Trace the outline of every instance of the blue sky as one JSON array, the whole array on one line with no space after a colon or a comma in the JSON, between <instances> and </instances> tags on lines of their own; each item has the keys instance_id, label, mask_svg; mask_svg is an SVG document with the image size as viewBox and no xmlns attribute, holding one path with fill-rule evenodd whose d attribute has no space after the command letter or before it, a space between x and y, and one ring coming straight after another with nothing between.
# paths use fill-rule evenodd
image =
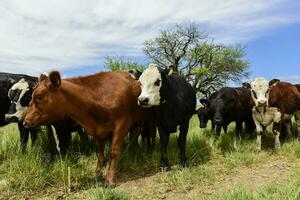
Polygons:
<instances>
[{"instance_id":1,"label":"blue sky","mask_svg":"<svg viewBox=\"0 0 300 200\"><path fill-rule=\"evenodd\" d=\"M203 0L151 0L147 1L133 0L122 1L118 0L91 0L83 2L79 0L53 0L49 1L29 0L1 0L0 9L0 71L38 75L55 69L61 71L64 76L73 76L89 74L102 70L105 57L110 56L122 56L143 63L148 63L142 52L142 45L144 41L157 36L161 29L173 26L177 23L193 22L199 25L199 29L207 32L217 42L228 44L240 43L246 46L247 58L251 63L251 78L256 76L275 77L294 82L300 82L299 51L300 41L299 37L300 33L300 1L294 0L213 0L209 1Z\"/></svg>"}]
</instances>

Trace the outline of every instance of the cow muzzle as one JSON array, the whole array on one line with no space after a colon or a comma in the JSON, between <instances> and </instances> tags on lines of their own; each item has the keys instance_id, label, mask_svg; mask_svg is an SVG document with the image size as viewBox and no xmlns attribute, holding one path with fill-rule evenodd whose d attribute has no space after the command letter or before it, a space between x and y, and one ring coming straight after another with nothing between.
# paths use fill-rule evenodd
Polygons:
<instances>
[{"instance_id":1,"label":"cow muzzle","mask_svg":"<svg viewBox=\"0 0 300 200\"><path fill-rule=\"evenodd\" d=\"M257 102L258 105L256 106L261 107L266 107L267 105L267 101L265 100L261 100Z\"/></svg>"},{"instance_id":2,"label":"cow muzzle","mask_svg":"<svg viewBox=\"0 0 300 200\"><path fill-rule=\"evenodd\" d=\"M138 100L138 105L139 105L143 107L148 107L149 105L149 98L143 97L139 97Z\"/></svg>"},{"instance_id":3,"label":"cow muzzle","mask_svg":"<svg viewBox=\"0 0 300 200\"><path fill-rule=\"evenodd\" d=\"M19 121L17 116L10 114L6 114L5 117L6 122L10 123L14 122L18 122Z\"/></svg>"}]
</instances>

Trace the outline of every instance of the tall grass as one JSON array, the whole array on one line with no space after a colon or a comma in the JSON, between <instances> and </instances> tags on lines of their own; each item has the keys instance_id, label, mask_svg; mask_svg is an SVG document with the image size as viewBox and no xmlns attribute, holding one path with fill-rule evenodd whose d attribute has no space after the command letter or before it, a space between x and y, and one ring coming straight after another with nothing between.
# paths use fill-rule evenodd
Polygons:
<instances>
[{"instance_id":1,"label":"tall grass","mask_svg":"<svg viewBox=\"0 0 300 200\"><path fill-rule=\"evenodd\" d=\"M122 184L135 179L152 176L156 174L155 179L155 184L161 184L170 189L179 192L185 192L193 188L206 185L213 184L219 180L224 174L229 174L242 166L258 165L273 156L285 157L291 160L296 159L300 157L300 146L297 141L291 141L284 144L280 152L277 153L272 150L272 144L274 147L273 137L271 134L263 138L263 152L258 154L254 152L255 146L255 140L243 139L242 143L235 144L232 139L234 134L234 126L230 126L228 134L222 134L220 138L216 139L214 134L209 128L202 130L198 127L199 122L196 116L191 119L186 148L190 168L182 169L179 165L179 150L177 146L178 133L171 134L168 150L169 159L172 166L172 171L165 173L159 173L160 149L159 138L157 138L156 147L151 155L146 148L139 149L137 154L133 155L125 145L120 158L118 173L118 183ZM29 197L35 194L42 194L46 190L61 190L67 182L68 166L71 170L71 185L72 193L78 193L92 188L86 198L93 199L130 199L124 190L104 188L102 183L98 178L95 173L97 158L96 146L94 142L91 138L88 143L84 145L80 142L78 135L74 134L68 153L60 159L56 159L52 160L48 148L47 135L45 130L41 130L37 141L33 146L29 143L26 154L20 151L19 136L16 125L12 124L0 129L0 184L4 179L6 186L0 186L0 199ZM226 195L234 195L231 197L243 197L248 195L249 191L241 189L237 191L230 191L219 198L225 198ZM148 195L155 193L157 188L153 186L153 190ZM108 149L106 145L105 152L108 157Z\"/></svg>"}]
</instances>

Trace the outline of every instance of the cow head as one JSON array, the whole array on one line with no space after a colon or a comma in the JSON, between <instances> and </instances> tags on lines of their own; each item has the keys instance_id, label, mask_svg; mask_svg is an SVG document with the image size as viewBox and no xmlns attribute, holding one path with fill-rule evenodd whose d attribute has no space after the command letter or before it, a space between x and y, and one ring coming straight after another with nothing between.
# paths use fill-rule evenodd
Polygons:
<instances>
[{"instance_id":1,"label":"cow head","mask_svg":"<svg viewBox=\"0 0 300 200\"><path fill-rule=\"evenodd\" d=\"M161 89L165 78L170 75L170 71L171 73L172 71L171 67L165 70L160 70L156 64L150 64L148 68L144 70L139 79L139 81L141 85L141 93L139 97L138 98L138 104L143 107L148 107L160 105L162 103L163 103L161 96Z\"/></svg>"},{"instance_id":2,"label":"cow head","mask_svg":"<svg viewBox=\"0 0 300 200\"><path fill-rule=\"evenodd\" d=\"M199 123L200 128L206 128L208 120L209 120L210 116L210 104L209 100L205 99L200 99L200 107L197 112L197 114L200 124Z\"/></svg>"},{"instance_id":3,"label":"cow head","mask_svg":"<svg viewBox=\"0 0 300 200\"><path fill-rule=\"evenodd\" d=\"M31 100L32 88L29 83L25 79L21 79L21 80L14 84L10 89L8 93L8 96L11 102L11 104L10 108L8 112L5 116L5 120L8 122L15 122L22 121L28 108L30 100Z\"/></svg>"},{"instance_id":4,"label":"cow head","mask_svg":"<svg viewBox=\"0 0 300 200\"><path fill-rule=\"evenodd\" d=\"M275 79L269 81L264 78L261 77L257 77L251 84L247 83L243 83L243 87L251 90L251 95L252 97L256 107L267 107L269 104L268 99L269 101L269 97L270 89L277 84L281 80Z\"/></svg>"},{"instance_id":5,"label":"cow head","mask_svg":"<svg viewBox=\"0 0 300 200\"><path fill-rule=\"evenodd\" d=\"M24 127L35 127L52 121L58 118L61 118L60 109L62 102L60 101L64 97L62 97L60 89L61 83L61 78L59 72L54 71L49 74L49 77L43 74L39 78L38 82L34 88L31 101L24 120Z\"/></svg>"}]
</instances>

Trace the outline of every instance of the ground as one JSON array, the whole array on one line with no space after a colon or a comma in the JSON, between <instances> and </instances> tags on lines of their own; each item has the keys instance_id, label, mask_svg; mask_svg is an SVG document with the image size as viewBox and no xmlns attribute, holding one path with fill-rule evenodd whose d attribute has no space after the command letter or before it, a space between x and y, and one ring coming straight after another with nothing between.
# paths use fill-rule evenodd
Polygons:
<instances>
[{"instance_id":1,"label":"ground","mask_svg":"<svg viewBox=\"0 0 300 200\"><path fill-rule=\"evenodd\" d=\"M54 162L50 160L45 148L47 141L45 133L41 132L38 142L32 146L28 144L28 151L24 153L20 152L17 129L14 124L0 129L0 199L173 199L281 199L300 199L300 146L299 142L293 139L284 143L279 151L275 151L273 147L274 138L270 132L263 139L263 148L261 152L255 152L255 140L249 138L245 132L241 144L233 139L234 124L231 125L229 133L215 140L214 135L209 128L202 130L198 127L198 120L194 116L191 121L187 145L187 153L189 160L189 167L185 169L178 167L178 152L176 144L177 134L172 135L169 147L169 157L172 164L172 170L164 173L159 172L159 139L155 151L150 155L145 148L137 151L133 154L126 144L121 157L118 178L118 185L114 188L106 188L95 174L96 160L95 147L92 140L83 147L78 136L74 133L71 148L67 156L60 158L58 155ZM67 182L69 177L71 181Z\"/></svg>"}]
</instances>

